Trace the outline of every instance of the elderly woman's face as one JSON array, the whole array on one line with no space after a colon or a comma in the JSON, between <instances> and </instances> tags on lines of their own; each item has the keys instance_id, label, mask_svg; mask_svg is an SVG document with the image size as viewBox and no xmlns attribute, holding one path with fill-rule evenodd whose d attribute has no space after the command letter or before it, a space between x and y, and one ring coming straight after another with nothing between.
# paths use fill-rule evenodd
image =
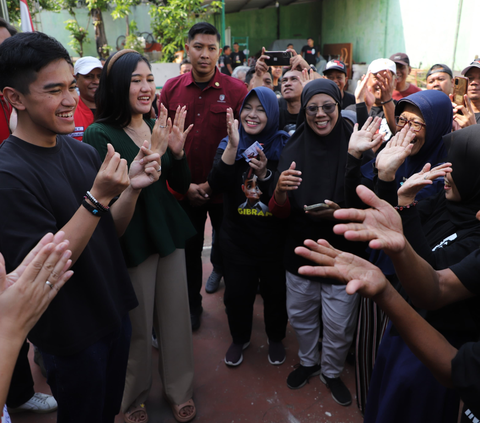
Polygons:
<instances>
[{"instance_id":1,"label":"elderly woman's face","mask_svg":"<svg viewBox=\"0 0 480 423\"><path fill-rule=\"evenodd\" d=\"M407 121L410 126L413 126L416 134L414 139L410 142L415 145L414 146L410 155L413 156L417 154L423 146L425 142L426 136L426 129L425 122L422 115L420 111L415 105L407 104L399 117L403 120L399 121L403 124ZM404 127L397 124L397 132L401 130Z\"/></svg>"},{"instance_id":2,"label":"elderly woman's face","mask_svg":"<svg viewBox=\"0 0 480 423\"><path fill-rule=\"evenodd\" d=\"M320 136L327 136L333 129L337 122L339 114L338 106L335 101L331 96L321 93L323 94L317 94L311 97L305 108L306 118L307 123L316 134Z\"/></svg>"}]
</instances>

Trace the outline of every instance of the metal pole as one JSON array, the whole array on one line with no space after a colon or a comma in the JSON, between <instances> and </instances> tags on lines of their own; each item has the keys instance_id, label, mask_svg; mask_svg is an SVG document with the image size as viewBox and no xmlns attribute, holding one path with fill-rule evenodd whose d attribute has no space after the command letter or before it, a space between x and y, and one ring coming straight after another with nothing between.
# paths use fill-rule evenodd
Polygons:
<instances>
[{"instance_id":1,"label":"metal pole","mask_svg":"<svg viewBox=\"0 0 480 423\"><path fill-rule=\"evenodd\" d=\"M9 18L8 10L6 2L6 0L0 0L0 16L5 19L8 23L10 23Z\"/></svg>"},{"instance_id":2,"label":"metal pole","mask_svg":"<svg viewBox=\"0 0 480 423\"><path fill-rule=\"evenodd\" d=\"M222 49L225 44L225 0L222 0L222 6L221 25L221 29Z\"/></svg>"}]
</instances>

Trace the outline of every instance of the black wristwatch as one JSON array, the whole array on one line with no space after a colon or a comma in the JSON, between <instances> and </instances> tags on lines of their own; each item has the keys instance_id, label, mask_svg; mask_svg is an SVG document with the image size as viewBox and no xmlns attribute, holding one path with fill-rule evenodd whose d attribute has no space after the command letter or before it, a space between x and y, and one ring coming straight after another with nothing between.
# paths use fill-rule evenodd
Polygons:
<instances>
[{"instance_id":1,"label":"black wristwatch","mask_svg":"<svg viewBox=\"0 0 480 423\"><path fill-rule=\"evenodd\" d=\"M317 68L312 64L310 64L310 68L315 72L317 72Z\"/></svg>"}]
</instances>

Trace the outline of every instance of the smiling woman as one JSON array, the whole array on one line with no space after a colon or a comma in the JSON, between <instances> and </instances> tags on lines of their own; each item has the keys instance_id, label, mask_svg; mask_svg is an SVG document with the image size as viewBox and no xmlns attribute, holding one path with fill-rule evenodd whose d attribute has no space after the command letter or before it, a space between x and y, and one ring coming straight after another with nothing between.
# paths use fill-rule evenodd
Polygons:
<instances>
[{"instance_id":1,"label":"smiling woman","mask_svg":"<svg viewBox=\"0 0 480 423\"><path fill-rule=\"evenodd\" d=\"M309 378L321 373L321 379L329 388L335 401L342 405L348 405L352 402L351 394L340 378L355 329L358 297L347 295L343 287L333 284L332 280L318 277L306 278L298 274L298 269L308 261L294 254L295 247L302 245L305 239L325 238L337 248L355 250L361 254L361 246L346 242L333 234L333 209L347 206L344 195L344 177L348 144L352 129L339 112L341 92L334 82L322 78L307 83L302 94L299 120L303 121L283 150L276 176L278 181L274 196L270 202L272 214L289 218L284 254L287 285L287 309L290 322L296 333L299 344L300 366L288 375L287 386L292 389L298 389L305 385ZM328 210L305 212L303 206L326 202L329 206ZM324 329L321 355L317 346L320 333L319 312L321 311Z\"/></svg>"},{"instance_id":2,"label":"smiling woman","mask_svg":"<svg viewBox=\"0 0 480 423\"><path fill-rule=\"evenodd\" d=\"M99 88L96 93L97 121L86 130L83 142L93 145L103 156L110 142L130 166L142 143L149 141L151 149L161 155L160 179L140 193L130 225L120 240L130 276L140 305L129 314L132 324L132 335L124 396L122 405L125 421L129 423L147 421L148 417L144 404L148 397L151 386L151 347L152 325L158 336L160 355L159 371L167 398L171 405L175 418L185 422L195 418L196 410L192 399L193 367L193 352L187 291L184 249L186 240L194 234L194 230L186 214L167 188L167 184L179 193L186 193L190 184L190 173L183 149L185 140L192 126L184 131L186 109L179 107L173 124L167 117L167 109L160 104L160 114L156 122L150 117L155 91L154 78L148 60L133 50L123 50L108 59L102 72Z\"/></svg>"}]
</instances>

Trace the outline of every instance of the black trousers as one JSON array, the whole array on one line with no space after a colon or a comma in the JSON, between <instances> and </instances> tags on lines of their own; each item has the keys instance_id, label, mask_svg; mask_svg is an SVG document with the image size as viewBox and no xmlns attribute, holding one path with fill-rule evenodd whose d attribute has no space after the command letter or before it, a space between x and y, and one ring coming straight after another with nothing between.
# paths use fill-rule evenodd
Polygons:
<instances>
[{"instance_id":1,"label":"black trousers","mask_svg":"<svg viewBox=\"0 0 480 423\"><path fill-rule=\"evenodd\" d=\"M34 383L28 358L29 344L26 340L21 349L14 369L6 403L8 407L15 408L20 406L29 400L35 394L34 387Z\"/></svg>"},{"instance_id":2,"label":"black trousers","mask_svg":"<svg viewBox=\"0 0 480 423\"><path fill-rule=\"evenodd\" d=\"M288 318L286 308L286 292L285 271L281 260L267 261L238 252L232 254L230 248L228 253L223 251L225 290L224 298L230 331L234 343L242 344L250 341L253 318L253 309L258 287L264 302L264 316L265 328L268 339L274 342L279 342L285 338Z\"/></svg>"},{"instance_id":3,"label":"black trousers","mask_svg":"<svg viewBox=\"0 0 480 423\"><path fill-rule=\"evenodd\" d=\"M207 219L207 214L209 215L215 235L212 244L211 255L210 259L213 266L218 272L223 273L222 257L220 251L218 238L223 216L223 203L218 204L210 203L200 207L192 207L188 201L182 201L181 205L186 212L197 232L196 235L188 240L185 247L185 256L187 272L187 279L190 309L192 313L198 312L201 308L202 302L202 297L200 293L203 275L202 254L204 239L205 223Z\"/></svg>"}]
</instances>

